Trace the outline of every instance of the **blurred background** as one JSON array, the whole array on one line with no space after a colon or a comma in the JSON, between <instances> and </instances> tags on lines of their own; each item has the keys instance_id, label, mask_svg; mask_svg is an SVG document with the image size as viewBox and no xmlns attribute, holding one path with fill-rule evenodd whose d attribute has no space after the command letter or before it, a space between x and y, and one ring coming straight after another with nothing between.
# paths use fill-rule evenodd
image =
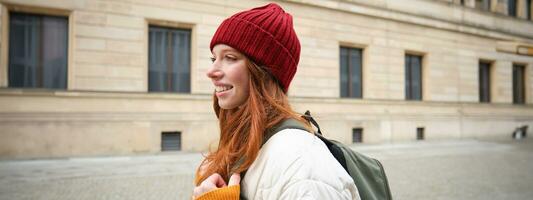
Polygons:
<instances>
[{"instance_id":1,"label":"blurred background","mask_svg":"<svg viewBox=\"0 0 533 200\"><path fill-rule=\"evenodd\" d=\"M0 199L189 199L195 168L202 158L201 153L217 145L218 125L212 107L213 85L204 73L210 65L209 41L222 20L239 11L267 4L272 1L149 0L0 0ZM384 163L395 199L533 199L533 144L526 136L533 123L533 17L531 0L281 0L276 2L291 14L302 48L298 70L289 90L290 102L297 112L312 111L327 137L352 145L355 149L381 159Z\"/></svg>"}]
</instances>

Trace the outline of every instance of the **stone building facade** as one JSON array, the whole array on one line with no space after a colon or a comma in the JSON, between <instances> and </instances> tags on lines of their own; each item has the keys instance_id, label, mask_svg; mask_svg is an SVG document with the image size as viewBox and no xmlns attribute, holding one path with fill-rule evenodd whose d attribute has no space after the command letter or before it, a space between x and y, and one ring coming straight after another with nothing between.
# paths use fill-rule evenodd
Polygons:
<instances>
[{"instance_id":1,"label":"stone building facade","mask_svg":"<svg viewBox=\"0 0 533 200\"><path fill-rule=\"evenodd\" d=\"M27 0L0 0L0 158L6 159L155 153L168 150L203 151L216 144L218 137L217 121L212 109L212 85L204 73L210 65L209 41L223 19L238 11L266 4L266 1L154 0L61 0L49 1ZM289 92L290 100L295 110L302 112L309 110L315 115L327 136L345 143L393 143L420 139L435 140L441 139L509 137L516 128L524 125L533 126L533 25L531 0L284 0L276 2L293 15L295 28L302 46L300 63Z\"/></svg>"}]
</instances>

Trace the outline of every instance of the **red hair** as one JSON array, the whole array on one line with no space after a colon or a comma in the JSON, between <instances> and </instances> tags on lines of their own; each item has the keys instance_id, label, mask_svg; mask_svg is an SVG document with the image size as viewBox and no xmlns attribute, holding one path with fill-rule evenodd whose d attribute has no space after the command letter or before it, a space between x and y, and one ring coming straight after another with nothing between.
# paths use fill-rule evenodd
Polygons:
<instances>
[{"instance_id":1,"label":"red hair","mask_svg":"<svg viewBox=\"0 0 533 200\"><path fill-rule=\"evenodd\" d=\"M195 183L198 185L213 173L219 173L227 182L232 173L240 173L248 169L257 156L263 142L263 138L266 131L285 119L293 118L302 122L310 126L300 115L293 111L289 104L288 99L282 88L273 76L250 60L246 59L246 64L250 73L249 86L249 97L243 105L233 109L221 109L218 103L218 99L213 94L213 104L215 113L219 120L220 134L220 138L218 146L216 150L208 154L197 169Z\"/></svg>"}]
</instances>

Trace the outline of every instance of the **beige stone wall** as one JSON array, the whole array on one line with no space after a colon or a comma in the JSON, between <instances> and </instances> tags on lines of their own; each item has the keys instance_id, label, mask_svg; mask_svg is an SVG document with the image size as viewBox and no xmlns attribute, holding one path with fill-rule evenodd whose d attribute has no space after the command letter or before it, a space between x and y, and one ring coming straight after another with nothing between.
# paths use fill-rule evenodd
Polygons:
<instances>
[{"instance_id":1,"label":"beige stone wall","mask_svg":"<svg viewBox=\"0 0 533 200\"><path fill-rule=\"evenodd\" d=\"M113 0L43 1L21 0L1 0L0 45L0 113L0 158L56 157L86 155L107 155L160 152L161 131L181 131L184 151L203 151L218 138L217 122L211 108L211 83L204 75L210 64L209 42L219 23L225 18L237 11L265 4L267 1L227 1ZM465 8L453 0L413 0L408 4L393 0L366 1L360 0L330 1L308 0L277 1L294 16L294 24L302 46L299 68L289 92L294 107L299 113L309 109L316 115L328 136L346 143L351 143L352 128L364 127L364 143L397 142L415 140L417 127L424 127L427 139L506 137L518 126L528 124L533 129L533 56L497 51L499 41L512 41L533 45L533 22L506 16L506 2L496 0L492 2L493 13L474 9L472 0ZM69 17L69 46L68 91L7 88L7 35L8 10L41 13L50 13ZM191 94L148 93L148 25L157 25L191 29ZM339 99L339 46L363 48L363 99ZM423 102L404 101L404 57L407 52L423 55ZM527 64L527 105L512 105L512 63ZM490 104L478 104L478 63L480 59L493 61L492 94Z\"/></svg>"},{"instance_id":2,"label":"beige stone wall","mask_svg":"<svg viewBox=\"0 0 533 200\"><path fill-rule=\"evenodd\" d=\"M216 146L218 134L217 122L211 107L211 97L204 95L144 94L136 93L67 92L33 91L29 92L17 90L4 91L0 95L0 108L2 112L0 116L1 137L0 144L0 155L12 157L52 157L59 156L92 155L127 154L136 153L155 153L161 151L161 131L182 131L182 149L189 151L203 151L210 145Z\"/></svg>"}]
</instances>

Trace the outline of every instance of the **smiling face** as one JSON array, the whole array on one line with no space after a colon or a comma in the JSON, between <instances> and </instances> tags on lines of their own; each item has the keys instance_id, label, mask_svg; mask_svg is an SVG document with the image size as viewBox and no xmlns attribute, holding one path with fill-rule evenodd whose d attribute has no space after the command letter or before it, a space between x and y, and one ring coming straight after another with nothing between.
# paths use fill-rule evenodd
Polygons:
<instances>
[{"instance_id":1,"label":"smiling face","mask_svg":"<svg viewBox=\"0 0 533 200\"><path fill-rule=\"evenodd\" d=\"M212 51L212 65L209 69L206 74L213 82L215 89L215 94L218 100L219 106L223 109L233 109L245 103L249 95L249 71L247 67L247 59L244 54L229 46L224 44L217 44Z\"/></svg>"}]
</instances>

